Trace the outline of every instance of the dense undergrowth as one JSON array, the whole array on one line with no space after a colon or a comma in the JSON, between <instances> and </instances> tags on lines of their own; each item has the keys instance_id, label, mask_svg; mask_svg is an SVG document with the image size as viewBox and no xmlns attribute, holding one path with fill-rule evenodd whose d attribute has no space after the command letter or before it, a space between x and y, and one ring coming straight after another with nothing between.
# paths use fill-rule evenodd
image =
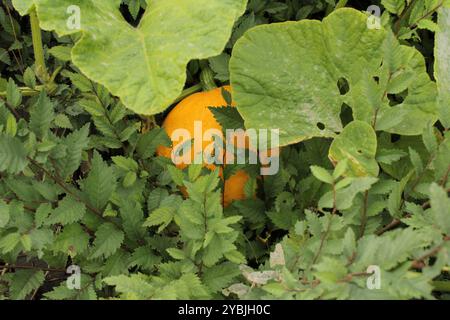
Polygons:
<instances>
[{"instance_id":1,"label":"dense undergrowth","mask_svg":"<svg viewBox=\"0 0 450 320\"><path fill-rule=\"evenodd\" d=\"M358 299L448 299L450 290L450 176L450 71L449 67L450 11L448 0L405 1L249 0L242 16L245 0L210 0L204 10L220 10L210 22L217 34L202 29L207 21L181 23L172 27L189 40L194 28L206 32L196 45L198 50L177 48L172 55L149 50L158 72L153 83L143 69L139 53L131 57L115 50L134 47L132 33L123 38L110 30L70 32L43 0L28 1L1 0L0 21L0 298L7 299ZM213 112L223 128L281 128L280 169L276 175L258 177L258 165L227 165L222 172L226 178L238 170L246 170L250 177L244 188L247 198L222 207L223 182L219 169L213 171L195 164L181 171L169 159L155 155L158 146L170 146L171 140L160 126L175 102L203 88L205 71L211 73L217 86L231 83L238 112L228 107ZM121 1L106 1L117 19L146 31L146 0ZM366 24L366 9L375 3L381 10L380 28L372 30ZM67 286L68 266L78 266L81 273L79 289ZM169 0L168 25L179 19L181 1ZM130 41L116 46L103 43L110 51L107 58L92 34L114 41ZM178 45L181 40L168 34L150 34L157 25L147 33L165 43ZM82 22L90 26L105 27L81 9ZM53 9L83 1L51 0ZM37 32L40 22L42 30L42 49ZM185 197L179 186L185 186L189 197ZM301 19L301 23L276 24ZM185 71L180 61L190 61Z\"/></svg>"}]
</instances>

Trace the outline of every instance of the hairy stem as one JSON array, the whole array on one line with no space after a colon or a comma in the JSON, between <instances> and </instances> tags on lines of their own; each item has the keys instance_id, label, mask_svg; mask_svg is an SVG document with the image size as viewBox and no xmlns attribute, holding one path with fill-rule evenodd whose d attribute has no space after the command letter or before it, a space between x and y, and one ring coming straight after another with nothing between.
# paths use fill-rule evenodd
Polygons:
<instances>
[{"instance_id":1,"label":"hairy stem","mask_svg":"<svg viewBox=\"0 0 450 320\"><path fill-rule=\"evenodd\" d=\"M38 16L37 15L35 7L30 13L30 20L32 35L32 39L35 58L35 71L37 76L46 83L49 81L50 77L46 69L44 53L43 47L41 30L39 24Z\"/></svg>"}]
</instances>

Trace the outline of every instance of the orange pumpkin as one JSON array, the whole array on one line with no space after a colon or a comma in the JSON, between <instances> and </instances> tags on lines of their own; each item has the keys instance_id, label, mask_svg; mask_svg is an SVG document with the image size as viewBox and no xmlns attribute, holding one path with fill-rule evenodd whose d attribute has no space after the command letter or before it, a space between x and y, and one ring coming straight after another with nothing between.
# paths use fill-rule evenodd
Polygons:
<instances>
[{"instance_id":1,"label":"orange pumpkin","mask_svg":"<svg viewBox=\"0 0 450 320\"><path fill-rule=\"evenodd\" d=\"M186 129L194 138L194 125L195 121L201 121L203 131L210 129L215 129L222 131L221 125L217 122L209 108L210 107L218 107L227 105L222 95L222 88L217 88L212 90L193 94L181 101L167 116L163 124L165 130L169 137L172 137L173 132L178 129ZM248 174L244 171L240 170L224 182L224 194L223 196L224 206L230 205L232 201L245 199L244 187L249 178ZM157 150L157 154L171 159L172 149L161 145ZM202 141L202 152L212 142ZM182 162L176 166L182 170L187 167L186 163ZM205 164L203 165L211 170L215 170L215 164ZM191 159L194 159L194 148L191 148ZM231 88L225 85L224 89L230 92ZM178 143L178 141L172 141L173 144ZM182 191L186 196L186 193L183 189Z\"/></svg>"}]
</instances>

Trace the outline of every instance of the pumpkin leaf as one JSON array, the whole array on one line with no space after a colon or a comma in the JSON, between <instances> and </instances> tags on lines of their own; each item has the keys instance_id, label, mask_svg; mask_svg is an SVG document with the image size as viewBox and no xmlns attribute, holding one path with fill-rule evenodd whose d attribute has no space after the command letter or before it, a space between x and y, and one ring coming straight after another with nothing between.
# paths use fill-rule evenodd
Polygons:
<instances>
[{"instance_id":1,"label":"pumpkin leaf","mask_svg":"<svg viewBox=\"0 0 450 320\"><path fill-rule=\"evenodd\" d=\"M341 133L336 137L331 145L329 152L329 156L330 160L337 163L344 159L348 159L348 164L347 175L359 177L364 176L378 176L379 168L376 160L375 159L377 148L377 137L372 127L365 122L356 120L347 125Z\"/></svg>"},{"instance_id":2,"label":"pumpkin leaf","mask_svg":"<svg viewBox=\"0 0 450 320\"><path fill-rule=\"evenodd\" d=\"M120 0L97 1L91 0L35 0L41 27L46 30L54 31L61 36L81 32L83 36L72 49L72 61L89 78L103 85L113 94L121 98L125 106L137 113L149 115L164 111L177 97L183 89L186 78L186 64L193 59L202 59L219 55L229 39L234 22L245 10L247 0L153 0L149 5L138 27L134 28L126 22L119 10ZM80 7L80 29L69 29L67 8L74 5Z\"/></svg>"},{"instance_id":3,"label":"pumpkin leaf","mask_svg":"<svg viewBox=\"0 0 450 320\"><path fill-rule=\"evenodd\" d=\"M450 53L450 8L441 8L438 17L438 23L440 31L436 33L435 58L435 77L437 81L439 96L439 113L441 122L446 128L450 127Z\"/></svg>"},{"instance_id":4,"label":"pumpkin leaf","mask_svg":"<svg viewBox=\"0 0 450 320\"><path fill-rule=\"evenodd\" d=\"M33 5L33 0L12 0L12 3L15 9L23 16L29 13Z\"/></svg>"},{"instance_id":5,"label":"pumpkin leaf","mask_svg":"<svg viewBox=\"0 0 450 320\"><path fill-rule=\"evenodd\" d=\"M230 76L235 101L247 128L260 128L280 129L280 146L287 145L315 137L332 137L343 129L340 118L341 107L345 103L353 109L354 119L376 125L376 129L404 135L416 135L422 133L427 121L436 121L436 87L427 74L423 57L416 49L400 45L390 31L367 28L367 15L354 9L344 8L335 11L322 21L307 20L258 26L250 30L236 43L230 63ZM392 108L390 95L398 95L399 104Z\"/></svg>"}]
</instances>

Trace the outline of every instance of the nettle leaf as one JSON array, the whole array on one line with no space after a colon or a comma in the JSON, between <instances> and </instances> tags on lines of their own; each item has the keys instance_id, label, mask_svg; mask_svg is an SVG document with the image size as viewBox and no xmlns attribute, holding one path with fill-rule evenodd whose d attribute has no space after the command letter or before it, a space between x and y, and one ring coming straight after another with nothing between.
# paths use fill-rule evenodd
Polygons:
<instances>
[{"instance_id":1,"label":"nettle leaf","mask_svg":"<svg viewBox=\"0 0 450 320\"><path fill-rule=\"evenodd\" d=\"M450 200L447 195L447 192L441 187L434 183L430 186L430 199L433 217L437 227L441 228L444 234L450 234Z\"/></svg>"},{"instance_id":2,"label":"nettle leaf","mask_svg":"<svg viewBox=\"0 0 450 320\"><path fill-rule=\"evenodd\" d=\"M344 210L349 209L352 205L355 197L359 194L370 189L372 185L376 183L379 179L372 177L361 177L357 178L352 178L350 185L344 188L340 189L336 192L336 208L340 210ZM322 197L319 201L319 206L323 208L333 208L333 192L331 191L322 196Z\"/></svg>"},{"instance_id":3,"label":"nettle leaf","mask_svg":"<svg viewBox=\"0 0 450 320\"><path fill-rule=\"evenodd\" d=\"M44 222L49 225L59 223L64 225L72 223L77 222L82 219L86 211L86 208L84 204L76 200L70 196L66 196L64 199L59 202L58 206Z\"/></svg>"},{"instance_id":4,"label":"nettle leaf","mask_svg":"<svg viewBox=\"0 0 450 320\"><path fill-rule=\"evenodd\" d=\"M0 199L0 229L5 227L8 223L10 219L10 212L9 207L4 201Z\"/></svg>"},{"instance_id":5,"label":"nettle leaf","mask_svg":"<svg viewBox=\"0 0 450 320\"><path fill-rule=\"evenodd\" d=\"M81 288L76 290L75 290L68 287L64 280L59 286L53 288L53 290L45 293L44 296L51 300L97 300L97 295L94 288L94 284L93 279L89 276L81 273L81 280L80 278Z\"/></svg>"},{"instance_id":6,"label":"nettle leaf","mask_svg":"<svg viewBox=\"0 0 450 320\"><path fill-rule=\"evenodd\" d=\"M220 54L228 41L234 22L244 11L247 0L152 0L138 27L134 28L126 22L119 10L120 0L99 1L89 0L35 0L41 27L46 30L55 31L61 36L80 32L84 35L72 50L72 61L89 78L105 86L112 94L120 97L126 106L137 113L150 115L164 111L177 97L183 89L186 78L186 64L193 59L203 59ZM67 8L77 4L81 13L81 24L79 30L69 30Z\"/></svg>"},{"instance_id":7,"label":"nettle leaf","mask_svg":"<svg viewBox=\"0 0 450 320\"><path fill-rule=\"evenodd\" d=\"M116 186L116 180L113 169L106 164L102 159L101 155L97 152L95 152L92 160L92 164L91 170L88 177L83 181L82 185L82 189L90 203L97 209L102 210L109 200L115 190Z\"/></svg>"},{"instance_id":8,"label":"nettle leaf","mask_svg":"<svg viewBox=\"0 0 450 320\"><path fill-rule=\"evenodd\" d=\"M240 271L237 265L229 262L224 262L226 263L219 264L205 270L202 276L203 281L212 291L217 292L230 285L233 279L240 275Z\"/></svg>"},{"instance_id":9,"label":"nettle leaf","mask_svg":"<svg viewBox=\"0 0 450 320\"><path fill-rule=\"evenodd\" d=\"M103 281L109 285L115 286L116 290L122 294L122 298L127 299L147 299L153 295L156 289L146 281L147 277L144 275L139 274L135 275L132 275L129 277L122 275L105 278Z\"/></svg>"},{"instance_id":10,"label":"nettle leaf","mask_svg":"<svg viewBox=\"0 0 450 320\"><path fill-rule=\"evenodd\" d=\"M450 8L441 8L438 15L438 20L439 30L436 34L435 47L435 77L437 81L439 96L439 110L441 123L448 128L450 125Z\"/></svg>"},{"instance_id":11,"label":"nettle leaf","mask_svg":"<svg viewBox=\"0 0 450 320\"><path fill-rule=\"evenodd\" d=\"M70 134L65 138L63 142L66 147L66 155L64 158L57 161L57 165L59 169L60 175L63 177L67 177L73 174L74 171L78 169L81 163L83 150L87 149L89 141L89 124L86 124L80 129Z\"/></svg>"},{"instance_id":12,"label":"nettle leaf","mask_svg":"<svg viewBox=\"0 0 450 320\"><path fill-rule=\"evenodd\" d=\"M287 145L315 137L332 137L343 129L340 118L341 107L344 103L352 107L354 118L375 125L376 129L404 135L416 135L422 133L427 121L436 122L436 87L427 74L423 56L416 49L401 45L390 31L367 28L367 16L353 9L345 8L335 11L321 22L309 20L262 25L249 30L236 44L230 63L231 83L233 87L233 96L247 128L266 129L280 129L280 145ZM404 100L392 108L390 99L391 95L397 95Z\"/></svg>"},{"instance_id":13,"label":"nettle leaf","mask_svg":"<svg viewBox=\"0 0 450 320\"><path fill-rule=\"evenodd\" d=\"M31 9L33 5L33 0L12 0L13 5L15 8L22 16L28 14Z\"/></svg>"},{"instance_id":14,"label":"nettle leaf","mask_svg":"<svg viewBox=\"0 0 450 320\"><path fill-rule=\"evenodd\" d=\"M67 254L69 253L72 256L82 253L87 249L89 242L90 237L83 229L79 223L75 223L70 225L65 226L62 232L56 238L54 246L54 250Z\"/></svg>"},{"instance_id":15,"label":"nettle leaf","mask_svg":"<svg viewBox=\"0 0 450 320\"><path fill-rule=\"evenodd\" d=\"M10 298L16 300L21 300L23 299L34 290L38 289L44 282L45 278L43 271L37 270L17 270L13 275L11 281L10 294Z\"/></svg>"},{"instance_id":16,"label":"nettle leaf","mask_svg":"<svg viewBox=\"0 0 450 320\"><path fill-rule=\"evenodd\" d=\"M345 127L343 131L334 139L329 151L329 157L331 161L337 163L344 159L348 159L348 169L347 174L351 176L378 176L379 168L375 157L377 149L377 138L374 130L368 123L361 121L353 121Z\"/></svg>"},{"instance_id":17,"label":"nettle leaf","mask_svg":"<svg viewBox=\"0 0 450 320\"><path fill-rule=\"evenodd\" d=\"M94 246L93 251L90 258L93 259L103 256L106 258L110 256L115 253L117 249L119 249L124 239L124 233L116 228L116 226L111 223L103 223L98 229L96 233L96 238L94 241Z\"/></svg>"},{"instance_id":18,"label":"nettle leaf","mask_svg":"<svg viewBox=\"0 0 450 320\"><path fill-rule=\"evenodd\" d=\"M38 137L42 139L46 137L50 128L51 123L55 117L53 104L44 91L42 91L37 102L33 106L30 111L30 128Z\"/></svg>"},{"instance_id":19,"label":"nettle leaf","mask_svg":"<svg viewBox=\"0 0 450 320\"><path fill-rule=\"evenodd\" d=\"M23 145L20 140L7 134L0 133L0 172L5 171L9 173L14 174L21 172L28 164L27 153Z\"/></svg>"}]
</instances>

